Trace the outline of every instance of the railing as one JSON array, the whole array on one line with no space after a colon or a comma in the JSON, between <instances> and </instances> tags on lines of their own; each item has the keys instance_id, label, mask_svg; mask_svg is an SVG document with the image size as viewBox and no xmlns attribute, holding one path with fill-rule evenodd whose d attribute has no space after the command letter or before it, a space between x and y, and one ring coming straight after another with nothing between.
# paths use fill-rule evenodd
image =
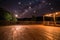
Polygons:
<instances>
[{"instance_id":1,"label":"railing","mask_svg":"<svg viewBox=\"0 0 60 40\"><path fill-rule=\"evenodd\" d=\"M52 21L44 21L43 24L46 25L56 26L60 26L60 21L54 21L56 22Z\"/></svg>"},{"instance_id":2,"label":"railing","mask_svg":"<svg viewBox=\"0 0 60 40\"><path fill-rule=\"evenodd\" d=\"M11 21L0 21L0 25L8 25L13 24L11 25L16 24L42 24L44 22L42 21L19 21L15 22Z\"/></svg>"},{"instance_id":3,"label":"railing","mask_svg":"<svg viewBox=\"0 0 60 40\"><path fill-rule=\"evenodd\" d=\"M40 21L18 21L17 24L42 24L44 22Z\"/></svg>"}]
</instances>

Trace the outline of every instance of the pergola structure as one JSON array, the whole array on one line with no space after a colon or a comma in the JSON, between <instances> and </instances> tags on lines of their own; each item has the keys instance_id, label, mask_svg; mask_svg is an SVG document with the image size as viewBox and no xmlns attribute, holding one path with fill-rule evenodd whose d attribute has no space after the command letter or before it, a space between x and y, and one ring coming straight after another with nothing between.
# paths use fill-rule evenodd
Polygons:
<instances>
[{"instance_id":1,"label":"pergola structure","mask_svg":"<svg viewBox=\"0 0 60 40\"><path fill-rule=\"evenodd\" d=\"M55 13L51 13L43 15L43 20L43 24L45 24L45 18L44 17L52 17L54 22L54 25L56 25L56 17L60 17L60 12L53 12Z\"/></svg>"}]
</instances>

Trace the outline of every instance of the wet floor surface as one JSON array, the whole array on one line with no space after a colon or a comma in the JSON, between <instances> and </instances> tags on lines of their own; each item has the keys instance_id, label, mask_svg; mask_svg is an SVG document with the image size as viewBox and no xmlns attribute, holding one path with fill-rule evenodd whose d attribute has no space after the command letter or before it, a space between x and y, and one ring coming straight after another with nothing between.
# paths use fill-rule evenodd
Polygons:
<instances>
[{"instance_id":1,"label":"wet floor surface","mask_svg":"<svg viewBox=\"0 0 60 40\"><path fill-rule=\"evenodd\" d=\"M49 26L39 25L10 25L12 26L8 26L0 27L0 40L60 40L60 27Z\"/></svg>"}]
</instances>

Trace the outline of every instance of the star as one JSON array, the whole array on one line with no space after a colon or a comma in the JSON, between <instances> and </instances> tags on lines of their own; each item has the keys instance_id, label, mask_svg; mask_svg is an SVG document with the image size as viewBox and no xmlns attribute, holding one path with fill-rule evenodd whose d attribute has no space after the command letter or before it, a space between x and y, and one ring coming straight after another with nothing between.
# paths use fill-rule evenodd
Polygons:
<instances>
[{"instance_id":1,"label":"star","mask_svg":"<svg viewBox=\"0 0 60 40\"><path fill-rule=\"evenodd\" d=\"M51 3L47 3L50 5L51 5Z\"/></svg>"},{"instance_id":2,"label":"star","mask_svg":"<svg viewBox=\"0 0 60 40\"><path fill-rule=\"evenodd\" d=\"M25 8L25 12L28 12L27 8L26 10Z\"/></svg>"},{"instance_id":3,"label":"star","mask_svg":"<svg viewBox=\"0 0 60 40\"><path fill-rule=\"evenodd\" d=\"M29 6L29 9L31 9L31 6Z\"/></svg>"},{"instance_id":4,"label":"star","mask_svg":"<svg viewBox=\"0 0 60 40\"><path fill-rule=\"evenodd\" d=\"M43 3L47 2L43 0L42 3Z\"/></svg>"},{"instance_id":5,"label":"star","mask_svg":"<svg viewBox=\"0 0 60 40\"><path fill-rule=\"evenodd\" d=\"M29 4L31 5L33 3L30 2Z\"/></svg>"},{"instance_id":6,"label":"star","mask_svg":"<svg viewBox=\"0 0 60 40\"><path fill-rule=\"evenodd\" d=\"M16 9L14 12L17 13Z\"/></svg>"},{"instance_id":7,"label":"star","mask_svg":"<svg viewBox=\"0 0 60 40\"><path fill-rule=\"evenodd\" d=\"M19 6L21 3L22 2L18 2Z\"/></svg>"},{"instance_id":8,"label":"star","mask_svg":"<svg viewBox=\"0 0 60 40\"><path fill-rule=\"evenodd\" d=\"M18 14L20 18L20 14L22 18L23 17L31 17L28 15L35 14L33 15L37 16L41 14L53 11L57 10L55 11L60 10L59 7L60 7L58 1L54 0L8 0L4 1L2 0L0 4L0 7L5 8L5 9L10 11L10 12L14 14L12 15ZM56 1L56 2L55 3L55 1ZM55 4L55 5L54 6L54 4ZM27 15L29 16L26 16Z\"/></svg>"},{"instance_id":9,"label":"star","mask_svg":"<svg viewBox=\"0 0 60 40\"><path fill-rule=\"evenodd\" d=\"M50 9L53 10L53 8Z\"/></svg>"},{"instance_id":10,"label":"star","mask_svg":"<svg viewBox=\"0 0 60 40\"><path fill-rule=\"evenodd\" d=\"M33 12L36 13L35 9Z\"/></svg>"}]
</instances>

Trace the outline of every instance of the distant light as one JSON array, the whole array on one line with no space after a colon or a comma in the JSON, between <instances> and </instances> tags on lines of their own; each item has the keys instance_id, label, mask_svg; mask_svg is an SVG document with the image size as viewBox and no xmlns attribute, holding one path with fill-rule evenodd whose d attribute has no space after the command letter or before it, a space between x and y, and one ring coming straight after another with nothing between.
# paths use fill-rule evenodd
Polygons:
<instances>
[{"instance_id":1,"label":"distant light","mask_svg":"<svg viewBox=\"0 0 60 40\"><path fill-rule=\"evenodd\" d=\"M17 13L15 16L16 17L18 17Z\"/></svg>"}]
</instances>

